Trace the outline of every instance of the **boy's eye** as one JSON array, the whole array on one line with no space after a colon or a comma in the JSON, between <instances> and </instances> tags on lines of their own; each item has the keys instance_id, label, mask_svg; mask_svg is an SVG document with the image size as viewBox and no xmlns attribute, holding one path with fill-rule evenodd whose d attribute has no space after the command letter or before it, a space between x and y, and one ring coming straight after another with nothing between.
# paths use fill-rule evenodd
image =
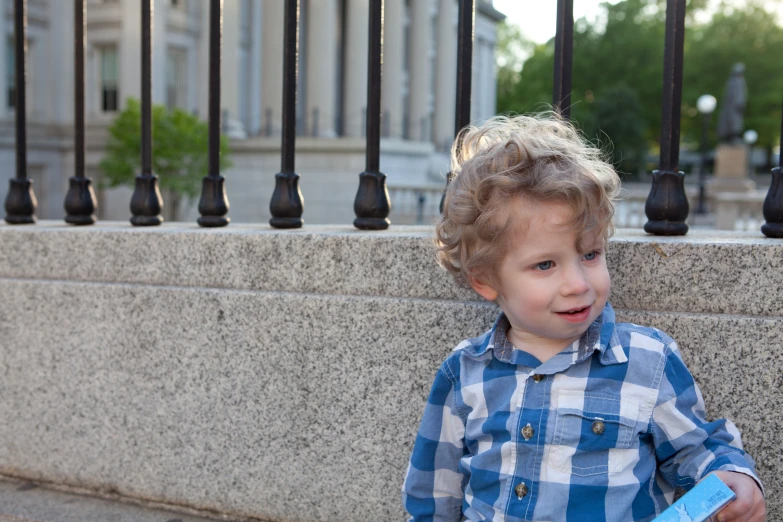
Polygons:
<instances>
[{"instance_id":1,"label":"boy's eye","mask_svg":"<svg viewBox=\"0 0 783 522\"><path fill-rule=\"evenodd\" d=\"M545 262L541 262L536 265L536 268L543 271L549 270L553 265L553 261L543 261Z\"/></svg>"},{"instance_id":2,"label":"boy's eye","mask_svg":"<svg viewBox=\"0 0 783 522\"><path fill-rule=\"evenodd\" d=\"M597 251L592 251L590 252L589 252L584 255L584 259L588 261L592 261L598 257L600 253Z\"/></svg>"}]
</instances>

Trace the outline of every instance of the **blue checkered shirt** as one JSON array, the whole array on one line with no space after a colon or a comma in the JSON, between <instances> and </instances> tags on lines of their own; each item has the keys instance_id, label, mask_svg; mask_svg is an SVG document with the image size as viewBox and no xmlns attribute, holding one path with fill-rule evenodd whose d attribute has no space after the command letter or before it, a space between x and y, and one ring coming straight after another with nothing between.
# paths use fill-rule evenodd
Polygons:
<instances>
[{"instance_id":1,"label":"blue checkered shirt","mask_svg":"<svg viewBox=\"0 0 783 522\"><path fill-rule=\"evenodd\" d=\"M687 490L708 473L719 469L745 473L756 479L753 460L743 452L737 428L728 420L706 422L703 399L673 340L660 330L624 323L617 324L610 304L577 342L542 364L528 353L517 349L505 338L510 323L502 313L489 333L460 343L437 371L414 446L403 489L403 502L411 521L475 521L536 522L650 521L671 504L676 486Z\"/></svg>"}]
</instances>

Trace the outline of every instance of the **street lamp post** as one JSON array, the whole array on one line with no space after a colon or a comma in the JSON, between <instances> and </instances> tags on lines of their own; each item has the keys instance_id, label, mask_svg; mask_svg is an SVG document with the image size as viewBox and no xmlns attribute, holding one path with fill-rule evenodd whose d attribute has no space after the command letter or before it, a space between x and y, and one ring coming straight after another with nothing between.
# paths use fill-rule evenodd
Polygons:
<instances>
[{"instance_id":1,"label":"street lamp post","mask_svg":"<svg viewBox=\"0 0 783 522\"><path fill-rule=\"evenodd\" d=\"M743 141L747 144L748 148L748 163L747 167L748 171L748 175L752 177L755 169L753 161L753 147L758 139L758 134L755 130L749 129L744 132L743 137Z\"/></svg>"},{"instance_id":2,"label":"street lamp post","mask_svg":"<svg viewBox=\"0 0 783 522\"><path fill-rule=\"evenodd\" d=\"M712 112L715 110L717 102L715 96L706 94L699 97L697 101L697 106L698 112L702 114L703 120L701 146L701 153L699 173L699 198L696 213L701 215L706 214L705 199L706 168L708 148L709 128Z\"/></svg>"}]
</instances>

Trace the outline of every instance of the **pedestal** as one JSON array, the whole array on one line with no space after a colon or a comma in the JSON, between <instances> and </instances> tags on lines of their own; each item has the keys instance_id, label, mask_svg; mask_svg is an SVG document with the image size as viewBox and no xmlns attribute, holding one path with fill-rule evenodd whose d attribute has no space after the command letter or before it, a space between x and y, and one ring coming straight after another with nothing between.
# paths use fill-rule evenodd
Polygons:
<instances>
[{"instance_id":1,"label":"pedestal","mask_svg":"<svg viewBox=\"0 0 783 522\"><path fill-rule=\"evenodd\" d=\"M748 178L748 164L749 158L747 145L738 145L722 144L717 147L716 151L715 170L713 179L708 184L708 188L711 194L718 192L746 192L754 190L756 187L754 182Z\"/></svg>"}]
</instances>

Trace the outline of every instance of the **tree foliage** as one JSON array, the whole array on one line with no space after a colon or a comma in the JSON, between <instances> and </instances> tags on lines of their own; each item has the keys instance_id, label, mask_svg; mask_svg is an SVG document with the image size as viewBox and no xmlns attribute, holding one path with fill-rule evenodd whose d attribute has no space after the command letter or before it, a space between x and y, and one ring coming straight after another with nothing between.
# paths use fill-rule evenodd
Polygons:
<instances>
[{"instance_id":1,"label":"tree foliage","mask_svg":"<svg viewBox=\"0 0 783 522\"><path fill-rule=\"evenodd\" d=\"M666 5L665 0L624 0L614 4L602 3L603 14L595 21L579 20L575 23L571 113L572 117L589 135L613 141L615 157L622 162L636 157L637 138L628 135L628 122L622 123L623 118L631 118L627 108L634 105L629 89L638 101L638 120L648 147L656 148L660 138L660 129ZM778 61L783 54L783 31L773 13L767 12L759 1L751 0L743 4L721 5L711 17L704 0L691 0L688 4L686 24L681 119L681 134L686 147L695 148L700 138L701 118L695 109L697 97L706 93L713 94L719 101L715 122L726 80L734 63L745 62L749 98L744 125L759 132L759 144L771 147L779 139L783 85L783 72ZM554 40L535 47L516 77L502 71L502 63L498 75L498 108L501 113L524 113L538 110L551 104L554 60ZM508 45L501 38L500 45Z\"/></svg>"},{"instance_id":2,"label":"tree foliage","mask_svg":"<svg viewBox=\"0 0 783 522\"><path fill-rule=\"evenodd\" d=\"M522 55L532 53L534 45L522 35L518 26L508 24L504 22L499 23L497 34L497 50L496 57L498 65L497 75L497 103L499 107L513 105L516 95L515 90L520 80L520 75L524 62Z\"/></svg>"},{"instance_id":3,"label":"tree foliage","mask_svg":"<svg viewBox=\"0 0 783 522\"><path fill-rule=\"evenodd\" d=\"M169 110L163 105L154 105L152 109L152 163L153 173L159 175L159 186L163 189L168 189L177 200L184 197L192 200L200 194L202 180L208 173L208 125L193 115L180 109ZM100 164L104 182L109 186L129 185L133 186L141 168L141 109L138 99L129 98L123 111L118 114L111 124L105 154ZM226 136L221 136L220 149L220 165L221 171L231 166Z\"/></svg>"},{"instance_id":4,"label":"tree foliage","mask_svg":"<svg viewBox=\"0 0 783 522\"><path fill-rule=\"evenodd\" d=\"M582 128L586 135L594 138L597 145L604 149L621 175L635 175L646 167L647 144L644 121L642 117L643 108L634 90L621 82L606 89L600 98L594 100L591 111L586 113L581 122Z\"/></svg>"}]
</instances>

